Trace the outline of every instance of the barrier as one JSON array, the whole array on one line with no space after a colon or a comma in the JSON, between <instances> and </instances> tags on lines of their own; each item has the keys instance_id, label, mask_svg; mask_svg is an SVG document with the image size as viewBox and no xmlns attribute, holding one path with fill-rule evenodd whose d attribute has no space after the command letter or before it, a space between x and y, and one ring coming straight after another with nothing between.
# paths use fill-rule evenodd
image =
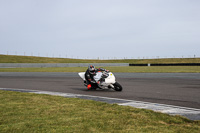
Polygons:
<instances>
[{"instance_id":1,"label":"barrier","mask_svg":"<svg viewBox=\"0 0 200 133\"><path fill-rule=\"evenodd\" d=\"M176 63L162 64L153 64L147 63L149 64L129 64L129 66L200 66L200 63Z\"/></svg>"},{"instance_id":2,"label":"barrier","mask_svg":"<svg viewBox=\"0 0 200 133\"><path fill-rule=\"evenodd\" d=\"M148 64L129 64L129 66L148 66Z\"/></svg>"}]
</instances>

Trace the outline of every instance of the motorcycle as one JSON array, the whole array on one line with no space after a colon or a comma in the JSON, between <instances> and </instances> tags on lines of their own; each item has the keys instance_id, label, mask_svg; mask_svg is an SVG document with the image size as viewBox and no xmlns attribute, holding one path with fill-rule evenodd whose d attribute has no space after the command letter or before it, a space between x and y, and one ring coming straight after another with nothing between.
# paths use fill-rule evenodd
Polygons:
<instances>
[{"instance_id":1,"label":"motorcycle","mask_svg":"<svg viewBox=\"0 0 200 133\"><path fill-rule=\"evenodd\" d=\"M113 73L108 71L103 71L105 72L97 72L95 76L94 77L94 81L95 79L96 83L92 83L91 85L94 90L95 88L95 90L99 88L100 89L112 89L116 91L122 91L123 88L122 87L115 79L115 77ZM84 83L84 84L87 88L87 84L88 85L86 80L85 77L85 72L80 72L78 73L81 78L83 79ZM97 82L100 81L100 84Z\"/></svg>"}]
</instances>

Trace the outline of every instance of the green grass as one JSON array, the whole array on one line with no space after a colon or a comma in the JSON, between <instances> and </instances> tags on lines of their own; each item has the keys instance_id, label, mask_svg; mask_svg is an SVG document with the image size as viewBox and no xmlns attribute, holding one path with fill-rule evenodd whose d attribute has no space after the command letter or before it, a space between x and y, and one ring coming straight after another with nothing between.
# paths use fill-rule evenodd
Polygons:
<instances>
[{"instance_id":1,"label":"green grass","mask_svg":"<svg viewBox=\"0 0 200 133\"><path fill-rule=\"evenodd\" d=\"M178 58L160 59L130 59L112 60L90 60L78 59L60 58L53 58L41 57L27 56L23 56L5 55L0 55L0 63L126 63L139 64L156 63L154 64L163 63L200 63L200 58Z\"/></svg>"},{"instance_id":2,"label":"green grass","mask_svg":"<svg viewBox=\"0 0 200 133\"><path fill-rule=\"evenodd\" d=\"M105 103L79 99L73 98L65 98L57 96L41 95L37 94L14 92L4 91L0 90L0 132L10 133L33 132L70 132L77 132L86 133L90 132L101 133L99 132L111 133L136 132L134 133L143 132L147 132L154 133L158 132L175 133L200 133L200 121L192 121L180 116L171 116L166 114L158 113L148 110L142 109L138 109L126 106L121 106L114 104L109 104Z\"/></svg>"},{"instance_id":3,"label":"green grass","mask_svg":"<svg viewBox=\"0 0 200 133\"><path fill-rule=\"evenodd\" d=\"M130 66L125 67L102 67L109 70L112 72L119 72L136 73L200 73L200 66L154 66L148 67L132 66ZM57 68L0 68L0 72L77 72L86 71L87 67L67 67L61 68L55 67Z\"/></svg>"}]
</instances>

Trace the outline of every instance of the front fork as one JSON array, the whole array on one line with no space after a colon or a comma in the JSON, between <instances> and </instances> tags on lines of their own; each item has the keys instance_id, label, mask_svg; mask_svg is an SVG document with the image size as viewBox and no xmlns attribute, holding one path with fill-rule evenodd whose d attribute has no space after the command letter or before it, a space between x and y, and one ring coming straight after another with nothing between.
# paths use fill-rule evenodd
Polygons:
<instances>
[{"instance_id":1,"label":"front fork","mask_svg":"<svg viewBox=\"0 0 200 133\"><path fill-rule=\"evenodd\" d=\"M114 86L115 85L111 84L107 87L112 88L114 89Z\"/></svg>"}]
</instances>

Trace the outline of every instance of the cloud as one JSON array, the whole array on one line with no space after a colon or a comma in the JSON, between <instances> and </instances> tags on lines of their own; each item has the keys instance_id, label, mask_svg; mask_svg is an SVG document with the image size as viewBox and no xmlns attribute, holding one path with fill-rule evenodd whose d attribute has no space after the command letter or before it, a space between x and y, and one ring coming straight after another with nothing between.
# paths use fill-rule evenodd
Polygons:
<instances>
[{"instance_id":1,"label":"cloud","mask_svg":"<svg viewBox=\"0 0 200 133\"><path fill-rule=\"evenodd\" d=\"M102 0L95 1L89 0L61 0L57 1L49 0L42 0L44 1L35 0L25 1L27 0L11 1L0 1L0 16L2 21L0 21L0 38L1 52L8 51L26 51L30 53L33 51L40 51L40 53L46 53L50 51L56 54L61 54L65 55L67 51L74 56L88 56L92 55L97 57L102 56L113 56L117 57L126 56L130 57L135 56L153 56L157 55L162 56L171 56L171 54L179 56L200 53L199 38L200 32L200 28L199 24L200 20L200 8L199 10L200 1L175 0L164 1L156 0L145 0L141 1L131 0L108 0L110 1ZM114 52L96 52L95 47L107 48Z\"/></svg>"}]
</instances>

